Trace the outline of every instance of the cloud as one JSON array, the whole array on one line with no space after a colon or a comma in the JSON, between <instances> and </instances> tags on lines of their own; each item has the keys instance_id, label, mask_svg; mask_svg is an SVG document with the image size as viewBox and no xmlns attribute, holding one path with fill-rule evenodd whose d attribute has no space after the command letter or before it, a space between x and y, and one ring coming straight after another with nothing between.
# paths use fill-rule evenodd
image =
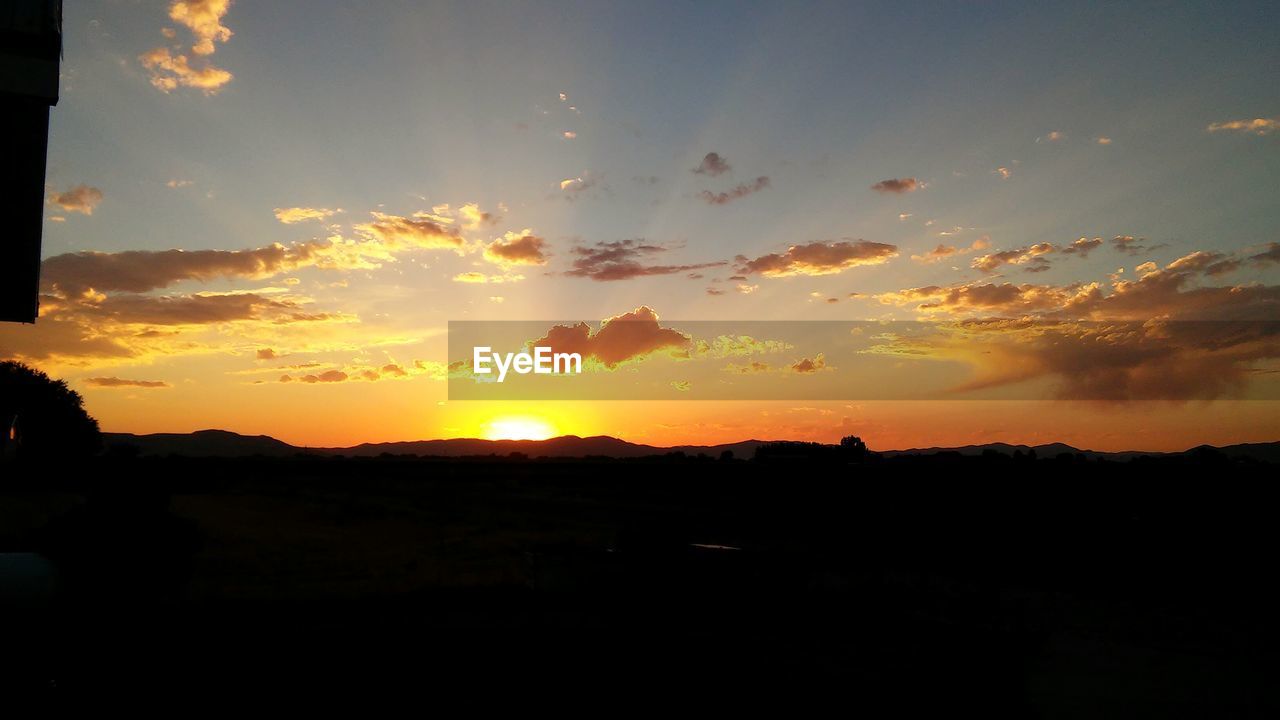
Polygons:
<instances>
[{"instance_id":1,"label":"cloud","mask_svg":"<svg viewBox=\"0 0 1280 720\"><path fill-rule=\"evenodd\" d=\"M376 212L371 213L374 219L371 223L356 225L355 230L366 238L378 241L392 250L409 248L461 250L465 244L462 236L455 230L433 219L413 219Z\"/></svg>"},{"instance_id":2,"label":"cloud","mask_svg":"<svg viewBox=\"0 0 1280 720\"><path fill-rule=\"evenodd\" d=\"M1280 118L1255 118L1211 123L1206 129L1209 132L1238 132L1263 136L1280 129Z\"/></svg>"},{"instance_id":3,"label":"cloud","mask_svg":"<svg viewBox=\"0 0 1280 720\"><path fill-rule=\"evenodd\" d=\"M661 351L677 355L687 355L691 347L692 338L680 332L660 325L657 313L645 305L632 311L603 320L599 330L593 331L587 323L554 326L545 336L526 344L532 347L549 347L558 353L579 353L585 362L591 358L610 370L622 364L640 360Z\"/></svg>"},{"instance_id":4,"label":"cloud","mask_svg":"<svg viewBox=\"0 0 1280 720\"><path fill-rule=\"evenodd\" d=\"M581 177L569 178L560 181L559 185L564 197L567 201L571 201L575 200L589 190L597 186L598 182L597 178L588 173L584 173Z\"/></svg>"},{"instance_id":5,"label":"cloud","mask_svg":"<svg viewBox=\"0 0 1280 720\"><path fill-rule=\"evenodd\" d=\"M110 321L121 324L174 325L197 325L251 320L264 321L279 325L303 322L338 320L340 316L328 313L310 313L297 301L286 299L274 299L251 293L238 294L157 296L128 294L107 296L96 301L79 303L75 308L77 313L87 318Z\"/></svg>"},{"instance_id":6,"label":"cloud","mask_svg":"<svg viewBox=\"0 0 1280 720\"><path fill-rule=\"evenodd\" d=\"M760 176L750 183L739 184L727 192L714 193L706 190L699 193L698 197L710 205L724 205L769 187L770 179L766 176Z\"/></svg>"},{"instance_id":7,"label":"cloud","mask_svg":"<svg viewBox=\"0 0 1280 720\"><path fill-rule=\"evenodd\" d=\"M969 253L989 248L989 239L986 235L978 238L967 248L961 248L940 244L932 250L921 255L912 255L911 260L925 264L935 263L952 256Z\"/></svg>"},{"instance_id":8,"label":"cloud","mask_svg":"<svg viewBox=\"0 0 1280 720\"><path fill-rule=\"evenodd\" d=\"M1090 252L1104 244L1101 237L1087 238L1081 237L1060 251L1064 254L1077 254L1083 257L1087 257Z\"/></svg>"},{"instance_id":9,"label":"cloud","mask_svg":"<svg viewBox=\"0 0 1280 720\"><path fill-rule=\"evenodd\" d=\"M1125 322L1053 322L1026 320L977 320L935 324L910 337L895 337L872 353L910 354L913 358L958 361L972 366L973 377L952 389L957 392L988 389L1039 379L1051 379L1055 396L1061 399L1107 401L1212 399L1226 395L1243 395L1256 362L1280 356L1274 323L1185 323L1156 319Z\"/></svg>"},{"instance_id":10,"label":"cloud","mask_svg":"<svg viewBox=\"0 0 1280 720\"><path fill-rule=\"evenodd\" d=\"M256 351L256 359L261 360L268 360L275 359L279 357L272 348L263 348Z\"/></svg>"},{"instance_id":11,"label":"cloud","mask_svg":"<svg viewBox=\"0 0 1280 720\"><path fill-rule=\"evenodd\" d=\"M836 274L853 267L881 264L898 255L898 248L893 245L862 240L826 243L815 242L804 245L791 246L784 254L773 253L754 259L738 256L736 260L739 266L736 270L744 275L759 274L769 277L784 277L802 275L814 276Z\"/></svg>"},{"instance_id":12,"label":"cloud","mask_svg":"<svg viewBox=\"0 0 1280 720\"><path fill-rule=\"evenodd\" d=\"M1272 242L1267 245L1267 249L1257 254L1251 256L1249 260L1255 264L1263 266L1280 263L1280 242Z\"/></svg>"},{"instance_id":13,"label":"cloud","mask_svg":"<svg viewBox=\"0 0 1280 720\"><path fill-rule=\"evenodd\" d=\"M177 189L191 186L195 184L193 180L177 179L172 179L166 182L166 186L172 189Z\"/></svg>"},{"instance_id":14,"label":"cloud","mask_svg":"<svg viewBox=\"0 0 1280 720\"><path fill-rule=\"evenodd\" d=\"M166 93L180 87L189 87L203 90L207 94L214 94L235 77L229 72L207 63L199 67L192 67L187 56L181 54L175 55L167 48L159 47L139 56L139 62L151 73L150 84Z\"/></svg>"},{"instance_id":15,"label":"cloud","mask_svg":"<svg viewBox=\"0 0 1280 720\"><path fill-rule=\"evenodd\" d=\"M1174 260L1166 268L1174 272L1194 273L1199 272L1209 276L1217 276L1227 274L1236 270L1242 265L1242 260L1231 258L1222 253L1214 251L1197 251Z\"/></svg>"},{"instance_id":16,"label":"cloud","mask_svg":"<svg viewBox=\"0 0 1280 720\"><path fill-rule=\"evenodd\" d=\"M1096 138L1095 142L1100 145L1109 145L1113 142L1111 138L1105 136L1101 136Z\"/></svg>"},{"instance_id":17,"label":"cloud","mask_svg":"<svg viewBox=\"0 0 1280 720\"><path fill-rule=\"evenodd\" d=\"M523 275L516 274L488 275L484 273L475 271L470 271L455 275L452 279L455 282L471 284L499 284L516 282L526 279Z\"/></svg>"},{"instance_id":18,"label":"cloud","mask_svg":"<svg viewBox=\"0 0 1280 720\"><path fill-rule=\"evenodd\" d=\"M789 364L781 365L774 365L767 362L753 360L749 363L741 364L731 363L722 368L723 371L736 374L792 373L806 375L835 369L827 365L824 353L819 353L812 358L804 357Z\"/></svg>"},{"instance_id":19,"label":"cloud","mask_svg":"<svg viewBox=\"0 0 1280 720\"><path fill-rule=\"evenodd\" d=\"M102 201L104 196L102 191L95 187L82 184L73 187L64 192L52 192L49 198L49 202L68 212L75 212L87 215L92 215L94 210Z\"/></svg>"},{"instance_id":20,"label":"cloud","mask_svg":"<svg viewBox=\"0 0 1280 720\"><path fill-rule=\"evenodd\" d=\"M350 376L346 373L339 370L330 370L317 375L311 374L297 377L298 381L310 384L321 383L335 383L347 381ZM286 375L281 377L281 382L291 382L290 376Z\"/></svg>"},{"instance_id":21,"label":"cloud","mask_svg":"<svg viewBox=\"0 0 1280 720\"><path fill-rule=\"evenodd\" d=\"M1007 283L1000 284L978 283L949 287L931 286L901 290L875 296L882 304L912 306L921 313L942 313L965 316L979 312L1004 317L1034 316L1070 320L1125 321L1164 318L1179 320L1271 320L1280 308L1280 286L1257 285L1203 286L1196 282L1203 277L1211 277L1209 269L1221 276L1224 257L1214 253L1193 253L1172 262L1161 270L1149 262L1139 268L1140 278L1134 281L1124 280L1116 274L1108 289L1099 283L1077 283L1063 286Z\"/></svg>"},{"instance_id":22,"label":"cloud","mask_svg":"<svg viewBox=\"0 0 1280 720\"><path fill-rule=\"evenodd\" d=\"M1152 245L1146 245L1146 238L1136 238L1132 236L1115 236L1109 241L1114 251L1126 253L1130 255L1135 255L1164 247L1164 244Z\"/></svg>"},{"instance_id":23,"label":"cloud","mask_svg":"<svg viewBox=\"0 0 1280 720\"><path fill-rule=\"evenodd\" d=\"M827 369L827 365L825 359L824 354L820 353L813 358L803 358L793 363L789 368L794 372L804 374L812 373Z\"/></svg>"},{"instance_id":24,"label":"cloud","mask_svg":"<svg viewBox=\"0 0 1280 720\"><path fill-rule=\"evenodd\" d=\"M1048 268L1049 262L1043 255L1055 252L1057 247L1051 243L1040 243L1031 246L984 255L973 259L971 263L971 267L991 274L1004 265L1015 265L1024 266L1028 272L1039 272Z\"/></svg>"},{"instance_id":25,"label":"cloud","mask_svg":"<svg viewBox=\"0 0 1280 720\"><path fill-rule=\"evenodd\" d=\"M1047 142L1057 142L1065 139L1065 134L1060 131L1054 130L1043 136L1043 140ZM1040 142L1041 138L1037 138L1037 142Z\"/></svg>"},{"instance_id":26,"label":"cloud","mask_svg":"<svg viewBox=\"0 0 1280 720\"><path fill-rule=\"evenodd\" d=\"M289 208L275 208L274 213L278 221L285 224L293 224L309 220L324 220L343 211L339 209L295 207Z\"/></svg>"},{"instance_id":27,"label":"cloud","mask_svg":"<svg viewBox=\"0 0 1280 720\"><path fill-rule=\"evenodd\" d=\"M569 251L575 256L571 269L564 274L574 277L584 277L599 281L615 281L655 275L665 275L712 267L722 266L727 263L720 262L683 265L648 265L645 261L669 251L663 246L647 244L637 238L617 241L596 243L593 247L576 246Z\"/></svg>"},{"instance_id":28,"label":"cloud","mask_svg":"<svg viewBox=\"0 0 1280 720\"><path fill-rule=\"evenodd\" d=\"M215 53L217 42L227 42L234 33L220 22L229 9L232 0L174 0L170 5L169 18L188 29L195 39L190 51L198 58L196 64L177 47L157 47L139 56L139 61L150 73L150 81L153 86L167 93L179 87L191 87L203 90L207 94L214 94L234 78L230 72L214 66L207 58ZM175 39L177 34L167 28L161 33L168 39Z\"/></svg>"},{"instance_id":29,"label":"cloud","mask_svg":"<svg viewBox=\"0 0 1280 720\"><path fill-rule=\"evenodd\" d=\"M227 42L233 35L232 31L220 23L231 5L231 0L176 0L170 6L169 15L170 19L188 28L195 37L196 41L192 48L193 52L199 55L212 55L215 51L215 42Z\"/></svg>"},{"instance_id":30,"label":"cloud","mask_svg":"<svg viewBox=\"0 0 1280 720\"><path fill-rule=\"evenodd\" d=\"M219 250L202 250L128 251L113 253L90 251L57 255L42 261L41 287L57 290L69 296L78 296L90 289L105 291L147 292L187 280L205 281L216 278L237 278L260 279L308 265L342 264L343 258L351 260L350 254L331 252L335 244L327 240L290 246L274 245L262 248L235 251Z\"/></svg>"},{"instance_id":31,"label":"cloud","mask_svg":"<svg viewBox=\"0 0 1280 720\"><path fill-rule=\"evenodd\" d=\"M698 167L691 171L696 174L702 174L712 176L718 176L731 170L731 167L727 160L715 152L709 152L704 157Z\"/></svg>"},{"instance_id":32,"label":"cloud","mask_svg":"<svg viewBox=\"0 0 1280 720\"><path fill-rule=\"evenodd\" d=\"M161 381L133 380L114 377L97 377L85 379L85 384L95 387L106 388L119 388L123 387L134 388L167 388L171 387L169 383Z\"/></svg>"},{"instance_id":33,"label":"cloud","mask_svg":"<svg viewBox=\"0 0 1280 720\"><path fill-rule=\"evenodd\" d=\"M466 203L458 209L457 214L463 227L467 229L474 229L486 225L492 225L497 223L499 217L493 213L480 210L478 203Z\"/></svg>"},{"instance_id":34,"label":"cloud","mask_svg":"<svg viewBox=\"0 0 1280 720\"><path fill-rule=\"evenodd\" d=\"M893 178L880 181L872 185L870 189L883 194L903 194L913 192L924 186L915 177L908 177L906 178Z\"/></svg>"},{"instance_id":35,"label":"cloud","mask_svg":"<svg viewBox=\"0 0 1280 720\"><path fill-rule=\"evenodd\" d=\"M503 238L496 239L484 249L484 257L491 262L502 265L545 265L548 259L544 252L546 242L543 238L533 235L531 229L525 229L519 232L506 232Z\"/></svg>"}]
</instances>

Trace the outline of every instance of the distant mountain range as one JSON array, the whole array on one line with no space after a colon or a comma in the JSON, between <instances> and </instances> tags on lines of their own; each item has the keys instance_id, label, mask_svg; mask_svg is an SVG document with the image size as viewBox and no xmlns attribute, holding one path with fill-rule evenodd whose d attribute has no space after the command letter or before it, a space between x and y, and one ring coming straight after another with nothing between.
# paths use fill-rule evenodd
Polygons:
<instances>
[{"instance_id":1,"label":"distant mountain range","mask_svg":"<svg viewBox=\"0 0 1280 720\"><path fill-rule=\"evenodd\" d=\"M633 443L609 436L580 437L571 435L542 440L447 439L363 444L345 448L323 448L297 447L265 435L249 436L221 430L204 430L191 433L164 433L141 435L125 433L103 433L108 448L132 446L143 456L182 455L192 457L246 457L253 456L286 457L302 453L370 457L384 454L452 457L524 454L533 457L581 457L596 456L631 458L682 452L688 455L706 454L717 458L726 450L741 459L752 458L757 447L770 441L753 440L709 446L694 445L662 447ZM994 443L950 448L937 447L882 451L883 456L922 455L951 452L967 455L981 455L988 450L1007 455L1034 451L1039 458L1051 458L1063 453L1082 454L1088 457L1125 460L1143 456L1177 455L1182 453L1145 452L1141 451L1105 452L1082 450L1060 443L1031 446ZM1280 442L1235 445L1213 448L1233 458L1245 457L1280 464ZM1213 446L1201 446L1184 451L1189 452Z\"/></svg>"}]
</instances>

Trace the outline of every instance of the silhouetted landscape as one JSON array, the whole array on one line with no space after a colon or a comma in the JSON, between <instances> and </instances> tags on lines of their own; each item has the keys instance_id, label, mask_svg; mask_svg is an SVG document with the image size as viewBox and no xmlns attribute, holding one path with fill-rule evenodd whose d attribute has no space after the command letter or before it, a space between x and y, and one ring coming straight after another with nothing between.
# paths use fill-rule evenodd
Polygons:
<instances>
[{"instance_id":1,"label":"silhouetted landscape","mask_svg":"<svg viewBox=\"0 0 1280 720\"><path fill-rule=\"evenodd\" d=\"M248 2L212 0L0 0L0 209L7 225L0 249L0 693L10 716L31 704L156 705L178 717L222 700L254 713L357 697L363 716L391 700L398 711L450 717L509 706L526 715L774 717L1280 718L1280 583L1275 582L1280 470L1280 2L1205 3L543 2Z\"/></svg>"},{"instance_id":2,"label":"silhouetted landscape","mask_svg":"<svg viewBox=\"0 0 1280 720\"><path fill-rule=\"evenodd\" d=\"M1270 565L1275 544L1273 444L1135 456L1081 452L1064 446L1003 446L876 454L851 437L844 445L753 442L701 448L647 448L611 438L559 438L542 442L457 440L304 450L266 438L211 432L154 436L106 434L104 454L83 460L15 461L4 466L0 548L9 560L9 588L22 569L13 558L45 558L53 576L27 600L10 593L11 611L25 617L9 656L24 658L5 680L27 689L91 690L144 682L203 689L230 664L236 686L315 687L318 682L381 686L425 677L444 694L478 683L541 688L571 679L599 690L634 692L654 684L706 693L787 687L857 696L861 706L884 701L909 711L975 703L1011 715L1192 716L1228 707L1232 716L1265 716L1280 709L1272 678L1280 631ZM113 649L126 645L154 659L141 665L113 666Z\"/></svg>"}]
</instances>

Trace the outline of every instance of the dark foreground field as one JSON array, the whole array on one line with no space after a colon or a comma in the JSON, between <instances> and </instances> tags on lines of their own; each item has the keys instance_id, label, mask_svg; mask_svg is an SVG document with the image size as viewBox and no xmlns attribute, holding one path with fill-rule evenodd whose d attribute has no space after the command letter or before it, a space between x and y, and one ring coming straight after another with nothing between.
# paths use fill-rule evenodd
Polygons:
<instances>
[{"instance_id":1,"label":"dark foreground field","mask_svg":"<svg viewBox=\"0 0 1280 720\"><path fill-rule=\"evenodd\" d=\"M691 691L720 703L784 696L793 704L834 697L845 712L880 707L1043 717L1275 717L1280 711L1280 593L1276 593L1275 467L1205 454L1124 463L944 456L841 462L699 460L690 457L634 460L423 459L411 458L106 459L79 467L5 465L0 493L0 553L37 553L58 573L49 597L39 582L7 598L4 683L40 693L302 691L315 695L355 688L564 707L589 694L620 707Z\"/></svg>"}]
</instances>

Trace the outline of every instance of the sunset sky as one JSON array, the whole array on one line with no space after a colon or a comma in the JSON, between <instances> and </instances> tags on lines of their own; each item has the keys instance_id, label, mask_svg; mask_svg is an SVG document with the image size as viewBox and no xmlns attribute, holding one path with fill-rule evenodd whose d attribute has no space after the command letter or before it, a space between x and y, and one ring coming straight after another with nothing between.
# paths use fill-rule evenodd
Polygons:
<instances>
[{"instance_id":1,"label":"sunset sky","mask_svg":"<svg viewBox=\"0 0 1280 720\"><path fill-rule=\"evenodd\" d=\"M325 2L66 0L61 100L51 113L41 317L35 326L0 326L0 351L69 381L107 432L178 432L214 427L314 446L431 438L607 434L660 445L782 438L829 441L857 433L874 449L990 442L1064 442L1105 451L1280 440L1280 405L1265 385L1280 367L1275 327L1254 327L1227 343L1188 338L1178 321L1275 321L1280 315L1280 4L1235 2L1072 9L1069 4L707 3ZM694 399L688 350L646 345L597 364L596 381L650 367L670 390L648 400L448 401L448 321L600 321L622 316L699 339L700 322L1036 320L1000 326L1001 353L977 353L950 340L876 342L902 387L946 361L963 387L1045 386L1045 398L897 400ZM747 352L766 382L820 382L856 366L853 349L816 342ZM702 377L731 374L750 361L717 354ZM1097 327L1136 322L1123 337Z\"/></svg>"}]
</instances>

